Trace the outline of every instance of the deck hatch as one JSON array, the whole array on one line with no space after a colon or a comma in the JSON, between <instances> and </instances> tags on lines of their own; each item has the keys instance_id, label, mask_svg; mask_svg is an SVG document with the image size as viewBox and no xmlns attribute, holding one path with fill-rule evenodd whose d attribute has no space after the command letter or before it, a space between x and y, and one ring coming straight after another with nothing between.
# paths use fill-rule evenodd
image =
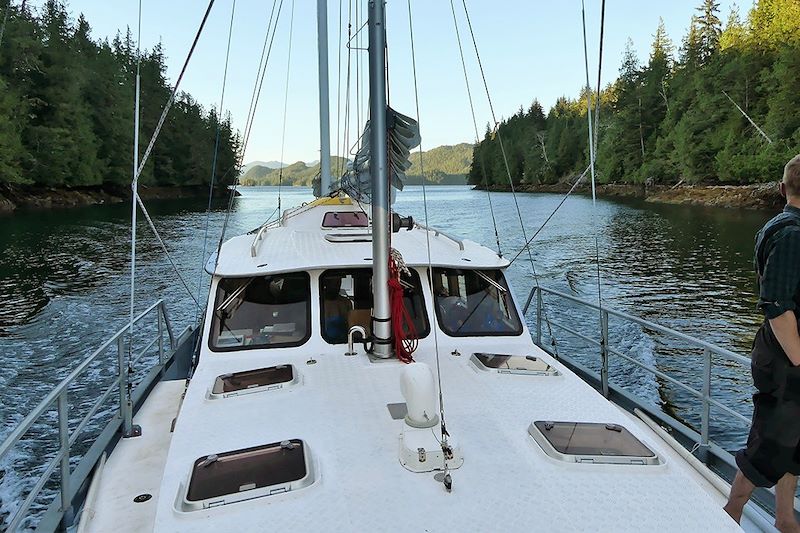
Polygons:
<instances>
[{"instance_id":1,"label":"deck hatch","mask_svg":"<svg viewBox=\"0 0 800 533\"><path fill-rule=\"evenodd\" d=\"M661 463L658 456L624 427L617 424L578 422L565 422L535 421L528 429L529 433L549 456L566 462L604 464L655 465Z\"/></svg>"},{"instance_id":2,"label":"deck hatch","mask_svg":"<svg viewBox=\"0 0 800 533\"><path fill-rule=\"evenodd\" d=\"M226 397L280 388L298 382L298 377L293 365L279 365L221 375L216 377L211 393L212 396Z\"/></svg>"},{"instance_id":3,"label":"deck hatch","mask_svg":"<svg viewBox=\"0 0 800 533\"><path fill-rule=\"evenodd\" d=\"M366 214L367 213L350 211L330 211L325 213L322 224L322 228L332 228L355 227L364 228L369 227L369 220Z\"/></svg>"},{"instance_id":4,"label":"deck hatch","mask_svg":"<svg viewBox=\"0 0 800 533\"><path fill-rule=\"evenodd\" d=\"M298 438L259 446L200 457L194 463L186 496L185 507L191 510L201 509L286 492L308 486L313 482L308 450L303 441Z\"/></svg>"},{"instance_id":5,"label":"deck hatch","mask_svg":"<svg viewBox=\"0 0 800 533\"><path fill-rule=\"evenodd\" d=\"M471 361L479 370L488 371L492 371L503 374L516 374L546 376L554 376L559 375L558 371L544 360L535 356L529 355L515 355L491 353L473 353L471 357Z\"/></svg>"}]
</instances>

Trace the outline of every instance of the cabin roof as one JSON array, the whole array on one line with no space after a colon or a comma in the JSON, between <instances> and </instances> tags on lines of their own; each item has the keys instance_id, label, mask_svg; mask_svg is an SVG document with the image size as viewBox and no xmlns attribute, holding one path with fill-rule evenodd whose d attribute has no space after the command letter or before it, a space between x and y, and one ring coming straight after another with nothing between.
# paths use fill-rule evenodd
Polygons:
<instances>
[{"instance_id":1,"label":"cabin roof","mask_svg":"<svg viewBox=\"0 0 800 533\"><path fill-rule=\"evenodd\" d=\"M331 211L346 212L363 212L362 208L352 203L349 198L325 198L304 206L285 211L280 222L254 232L231 238L223 244L215 270L213 270L215 257L210 260L207 270L219 276L236 277L267 274L290 271L332 268L370 267L372 263L371 228L322 228L324 214ZM412 230L402 229L392 235L392 246L401 253L406 264L410 266L428 266L427 242L430 237L430 262L434 266L493 269L506 267L510 263L488 248L466 239L460 240L415 224Z\"/></svg>"}]
</instances>

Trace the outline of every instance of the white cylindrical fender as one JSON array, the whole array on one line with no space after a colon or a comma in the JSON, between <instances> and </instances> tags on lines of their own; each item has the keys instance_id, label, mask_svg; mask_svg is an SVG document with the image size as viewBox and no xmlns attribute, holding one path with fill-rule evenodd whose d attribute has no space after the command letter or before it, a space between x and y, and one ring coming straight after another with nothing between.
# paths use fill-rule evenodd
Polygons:
<instances>
[{"instance_id":1,"label":"white cylindrical fender","mask_svg":"<svg viewBox=\"0 0 800 533\"><path fill-rule=\"evenodd\" d=\"M427 428L435 426L439 423L436 388L432 370L427 364L416 362L407 365L401 376L401 391L406 402L407 410L405 421L409 426L417 428Z\"/></svg>"}]
</instances>

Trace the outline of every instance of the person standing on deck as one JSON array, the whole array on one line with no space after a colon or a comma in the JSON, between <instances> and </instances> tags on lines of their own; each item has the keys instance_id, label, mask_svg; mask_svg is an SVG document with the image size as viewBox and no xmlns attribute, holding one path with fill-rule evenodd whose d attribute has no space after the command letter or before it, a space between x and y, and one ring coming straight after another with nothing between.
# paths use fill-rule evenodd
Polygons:
<instances>
[{"instance_id":1,"label":"person standing on deck","mask_svg":"<svg viewBox=\"0 0 800 533\"><path fill-rule=\"evenodd\" d=\"M800 528L794 516L794 497L800 465L800 154L786 164L780 189L788 202L783 212L768 222L756 236L755 265L759 283L759 307L766 317L756 335L751 356L751 370L757 393L753 395L754 409L751 428L745 448L736 454L737 472L725 510L738 522L741 518L743 508L756 487L776 487L776 527L783 532L800 532Z\"/></svg>"}]
</instances>

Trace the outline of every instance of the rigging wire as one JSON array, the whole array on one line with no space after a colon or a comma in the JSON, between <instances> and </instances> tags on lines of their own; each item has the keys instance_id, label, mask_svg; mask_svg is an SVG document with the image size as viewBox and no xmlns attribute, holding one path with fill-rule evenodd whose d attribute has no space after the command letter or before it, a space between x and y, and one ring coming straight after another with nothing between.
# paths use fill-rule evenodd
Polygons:
<instances>
[{"instance_id":1,"label":"rigging wire","mask_svg":"<svg viewBox=\"0 0 800 533\"><path fill-rule=\"evenodd\" d=\"M494 108L484 70L480 56L466 1L462 0L464 10L469 31L484 87L494 126L494 132L498 140L515 207L520 225L524 242L528 242L527 234L511 173L507 155L500 131L499 124ZM536 288L540 290L541 288L538 275L536 271L535 264L530 247L525 245L523 248L527 253ZM543 317L546 323L551 341L557 356L557 351L556 340L552 333L552 326L545 312L543 310Z\"/></svg>"},{"instance_id":2,"label":"rigging wire","mask_svg":"<svg viewBox=\"0 0 800 533\"><path fill-rule=\"evenodd\" d=\"M157 138L162 128L170 109L176 98L181 81L189 64L213 6L215 0L210 0L200 25L195 35L194 39L172 91L170 96L163 110L147 148L139 164L135 179L139 177L148 160Z\"/></svg>"},{"instance_id":3,"label":"rigging wire","mask_svg":"<svg viewBox=\"0 0 800 533\"><path fill-rule=\"evenodd\" d=\"M471 89L467 72L466 64L454 5L454 1L450 0L450 4L459 51L469 103L475 136L475 146L479 145L480 141ZM484 186L486 189L488 203L494 230L498 256L502 258L502 253L500 239L487 175L484 160L481 158L480 164L484 182ZM421 161L422 155L419 156Z\"/></svg>"},{"instance_id":4,"label":"rigging wire","mask_svg":"<svg viewBox=\"0 0 800 533\"><path fill-rule=\"evenodd\" d=\"M341 90L342 68L342 22L342 16L343 12L342 5L343 0L339 0L338 40L337 53L337 115L336 138L336 148L335 152L337 156L340 154L341 128ZM341 176L341 160L337 164L337 176Z\"/></svg>"},{"instance_id":5,"label":"rigging wire","mask_svg":"<svg viewBox=\"0 0 800 533\"><path fill-rule=\"evenodd\" d=\"M289 34L286 74L284 104L280 159L281 165L279 171L277 210L280 212L281 206L281 195L283 168L286 129L288 102L288 98L290 75L291 58L292 48L293 27L295 0L292 0L291 8Z\"/></svg>"},{"instance_id":6,"label":"rigging wire","mask_svg":"<svg viewBox=\"0 0 800 533\"><path fill-rule=\"evenodd\" d=\"M599 255L599 243L598 230L596 222L597 213L596 196L596 183L595 164L596 162L595 141L593 129L597 125L592 123L591 108L591 102L592 92L589 75L588 54L588 47L586 33L585 10L585 1L581 0L581 10L583 30L583 37L586 81L587 103L588 135L590 159L592 197L592 226L594 231L596 272L597 280L598 304L601 322L601 330L603 318L602 300L601 277ZM597 99L599 103L600 89L599 81L601 76L600 65L598 68L598 76ZM601 15L601 27L603 18Z\"/></svg>"},{"instance_id":7,"label":"rigging wire","mask_svg":"<svg viewBox=\"0 0 800 533\"><path fill-rule=\"evenodd\" d=\"M198 303L201 299L202 280L205 278L202 275L203 268L206 261L206 257L210 218L217 165L221 131L221 119L224 107L225 95L233 27L236 5L236 0L232 0L232 4L225 59L221 93L219 107L214 150L211 169L211 174L209 186L209 195L207 207L203 243L203 249L201 257L200 273L198 277L196 305L195 323L199 322L200 307Z\"/></svg>"},{"instance_id":8,"label":"rigging wire","mask_svg":"<svg viewBox=\"0 0 800 533\"><path fill-rule=\"evenodd\" d=\"M527 240L523 246L514 256L510 261L510 265L514 263L530 245L533 241L540 233L563 205L567 199L574 191L588 173L590 169L588 166L576 180L568 191L554 209L531 237Z\"/></svg>"},{"instance_id":9,"label":"rigging wire","mask_svg":"<svg viewBox=\"0 0 800 533\"><path fill-rule=\"evenodd\" d=\"M273 5L271 11L256 77L245 125L245 133L242 146L237 161L237 168L241 168L242 159L248 145L253 123L270 57L275 36L284 0L273 0ZM227 209L217 247L214 270L216 271L219 261L221 248L224 241L236 192L236 187L239 180L237 175L230 190ZM277 3L277 14L275 9ZM273 32L270 34L270 27ZM274 25L272 24L274 15Z\"/></svg>"},{"instance_id":10,"label":"rigging wire","mask_svg":"<svg viewBox=\"0 0 800 533\"><path fill-rule=\"evenodd\" d=\"M136 246L137 204L141 208L150 227L174 269L193 301L197 302L192 291L188 286L177 267L144 205L138 193L138 181L175 98L181 82L209 16L215 0L210 0L202 20L172 91L167 101L145 152L140 162L138 141L139 133L140 64L141 60L141 0L139 0L138 19L136 83L135 95L134 142L132 196L131 264L130 305L130 332L131 340L128 351L132 349L135 289Z\"/></svg>"},{"instance_id":11,"label":"rigging wire","mask_svg":"<svg viewBox=\"0 0 800 533\"><path fill-rule=\"evenodd\" d=\"M135 304L136 245L137 227L137 206L138 190L139 135L140 103L141 27L142 0L138 0L137 46L137 58L135 84L134 109L134 129L132 181L131 187L132 193L131 236L131 266L130 289L129 332L129 338L128 355L130 360L132 356L134 330Z\"/></svg>"},{"instance_id":12,"label":"rigging wire","mask_svg":"<svg viewBox=\"0 0 800 533\"><path fill-rule=\"evenodd\" d=\"M433 327L433 331L438 391L441 438L443 452L447 446L448 433L446 427L441 373L440 356L437 328ZM420 116L417 75L412 16L411 0L407 1L413 77L416 115L418 128L420 121ZM430 232L429 228L427 194L425 181L423 178L422 183L424 216L425 220L427 263L429 289L433 295L433 272L431 254ZM423 150L421 140L418 149L420 156L420 167L421 173L424 177L424 171L422 157ZM444 469L447 476L447 454L444 452Z\"/></svg>"}]
</instances>

